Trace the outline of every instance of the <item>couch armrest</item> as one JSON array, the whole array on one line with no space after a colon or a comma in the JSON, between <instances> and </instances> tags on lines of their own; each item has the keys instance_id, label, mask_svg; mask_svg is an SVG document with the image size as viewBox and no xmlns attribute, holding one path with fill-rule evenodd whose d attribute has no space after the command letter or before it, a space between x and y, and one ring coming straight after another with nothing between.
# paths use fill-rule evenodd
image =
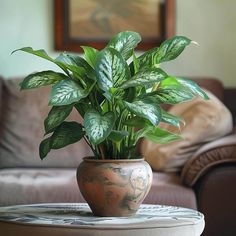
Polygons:
<instances>
[{"instance_id":1,"label":"couch armrest","mask_svg":"<svg viewBox=\"0 0 236 236\"><path fill-rule=\"evenodd\" d=\"M204 145L187 161L182 171L181 176L182 181L185 185L189 186L193 186L201 176L207 172L211 167L218 165L222 163L228 163L232 162L236 163L236 134L232 134L211 142Z\"/></svg>"}]
</instances>

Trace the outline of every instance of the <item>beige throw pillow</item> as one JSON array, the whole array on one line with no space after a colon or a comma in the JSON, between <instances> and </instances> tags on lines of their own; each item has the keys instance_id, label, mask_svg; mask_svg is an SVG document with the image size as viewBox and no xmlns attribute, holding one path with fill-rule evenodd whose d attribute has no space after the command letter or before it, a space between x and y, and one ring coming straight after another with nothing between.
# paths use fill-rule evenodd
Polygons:
<instances>
[{"instance_id":1,"label":"beige throw pillow","mask_svg":"<svg viewBox=\"0 0 236 236\"><path fill-rule=\"evenodd\" d=\"M171 172L176 171L180 171L184 164L193 154L197 149L205 143L216 139L223 136L232 131L232 116L230 112L221 101L208 91L206 91L210 99L206 101L200 98L196 98L188 102L186 102L172 106L169 110L170 113L180 116L185 120L186 125L181 127L181 132L177 128L164 123L160 123L160 127L176 133L180 133L184 140L174 142L167 144L156 144L144 139L141 144L140 148L142 154L154 170Z\"/></svg>"}]
</instances>

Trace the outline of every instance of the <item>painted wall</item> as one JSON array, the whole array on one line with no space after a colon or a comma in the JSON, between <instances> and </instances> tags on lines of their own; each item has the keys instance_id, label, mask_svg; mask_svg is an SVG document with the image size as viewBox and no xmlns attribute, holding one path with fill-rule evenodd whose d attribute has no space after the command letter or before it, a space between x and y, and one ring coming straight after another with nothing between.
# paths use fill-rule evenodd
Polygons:
<instances>
[{"instance_id":1,"label":"painted wall","mask_svg":"<svg viewBox=\"0 0 236 236\"><path fill-rule=\"evenodd\" d=\"M236 32L235 28L236 22L236 13L235 15L236 4L236 0L176 0L177 4L177 11L176 34L181 35L185 35L198 42L199 46L191 45L176 61L168 63L164 66L170 74L181 75L211 76L220 78L227 87L236 87L235 69L236 65ZM20 52L10 55L12 50L25 46L31 46L36 49L43 48L47 50L52 56L56 55L53 49L53 0L0 0L0 68L0 74L7 78L14 76L22 76L32 72L47 69L55 69L55 67L48 62L42 60Z\"/></svg>"},{"instance_id":2,"label":"painted wall","mask_svg":"<svg viewBox=\"0 0 236 236\"><path fill-rule=\"evenodd\" d=\"M179 59L167 66L169 67L169 73L187 75L205 75L220 78L227 87L236 87L236 73L235 75L236 62L236 0L177 0L177 23L176 28L177 34L187 36L199 43L199 47L194 45L187 49Z\"/></svg>"},{"instance_id":3,"label":"painted wall","mask_svg":"<svg viewBox=\"0 0 236 236\"><path fill-rule=\"evenodd\" d=\"M53 53L53 0L0 0L0 70L0 74L7 78L14 76L23 76L29 73L36 71L44 70L46 68L52 69L56 68L49 62L22 52L18 52L12 55L11 52L16 49L27 46L31 46L36 49L44 48L49 54Z\"/></svg>"}]
</instances>

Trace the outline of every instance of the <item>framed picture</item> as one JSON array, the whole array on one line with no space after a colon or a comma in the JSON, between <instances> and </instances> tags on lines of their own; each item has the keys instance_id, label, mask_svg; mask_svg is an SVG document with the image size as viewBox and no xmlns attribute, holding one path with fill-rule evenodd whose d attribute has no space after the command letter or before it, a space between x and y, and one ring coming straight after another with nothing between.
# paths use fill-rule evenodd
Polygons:
<instances>
[{"instance_id":1,"label":"framed picture","mask_svg":"<svg viewBox=\"0 0 236 236\"><path fill-rule=\"evenodd\" d=\"M174 0L54 0L55 14L55 50L62 50L73 51L78 52L83 50L79 46L84 45L91 46L100 49L104 47L113 35L121 31L135 31L140 33L142 37L142 43L139 44L138 49L142 50L146 50L152 47L158 46L164 40L174 35L175 15L175 11Z\"/></svg>"}]
</instances>

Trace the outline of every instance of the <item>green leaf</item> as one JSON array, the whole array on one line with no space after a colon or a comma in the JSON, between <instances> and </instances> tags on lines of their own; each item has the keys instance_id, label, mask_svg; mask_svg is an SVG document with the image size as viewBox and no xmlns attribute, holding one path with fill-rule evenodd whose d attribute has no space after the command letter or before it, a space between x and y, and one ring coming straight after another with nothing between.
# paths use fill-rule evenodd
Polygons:
<instances>
[{"instance_id":1,"label":"green leaf","mask_svg":"<svg viewBox=\"0 0 236 236\"><path fill-rule=\"evenodd\" d=\"M39 150L39 155L41 160L43 160L47 155L50 151L51 150L50 145L50 138L51 137L47 138L40 143Z\"/></svg>"},{"instance_id":2,"label":"green leaf","mask_svg":"<svg viewBox=\"0 0 236 236\"><path fill-rule=\"evenodd\" d=\"M129 68L130 70L131 76L135 75L139 70L139 61L135 54L134 50L133 53L133 61L129 64Z\"/></svg>"},{"instance_id":3,"label":"green leaf","mask_svg":"<svg viewBox=\"0 0 236 236\"><path fill-rule=\"evenodd\" d=\"M135 32L129 31L124 31L126 32L121 32L114 36L110 41L107 46L115 49L120 52L124 59L126 60L130 58L132 54L133 50L141 40L141 38L139 34Z\"/></svg>"},{"instance_id":4,"label":"green leaf","mask_svg":"<svg viewBox=\"0 0 236 236\"><path fill-rule=\"evenodd\" d=\"M108 139L109 139L115 142L119 142L123 140L121 139L123 139L129 135L129 132L127 131L122 131L112 130L109 136L108 135Z\"/></svg>"},{"instance_id":5,"label":"green leaf","mask_svg":"<svg viewBox=\"0 0 236 236\"><path fill-rule=\"evenodd\" d=\"M157 47L153 48L147 51L137 58L138 63L139 67L139 68L144 69L145 67L152 68L150 67L155 67L159 65L159 64L158 60L157 62L158 50L160 48Z\"/></svg>"},{"instance_id":6,"label":"green leaf","mask_svg":"<svg viewBox=\"0 0 236 236\"><path fill-rule=\"evenodd\" d=\"M111 88L118 88L124 81L129 79L130 78L130 74L129 69L127 64L124 60L119 52L112 48L107 48L98 53L98 54L96 62L95 70L98 81L98 85L103 91L108 92L109 92Z\"/></svg>"},{"instance_id":7,"label":"green leaf","mask_svg":"<svg viewBox=\"0 0 236 236\"><path fill-rule=\"evenodd\" d=\"M183 86L187 89L191 91L194 94L196 94L203 98L203 99L208 100L209 98L205 92L197 85L194 81L190 80L184 78L176 77L176 80Z\"/></svg>"},{"instance_id":8,"label":"green leaf","mask_svg":"<svg viewBox=\"0 0 236 236\"><path fill-rule=\"evenodd\" d=\"M54 84L59 81L68 78L63 74L52 71L42 71L44 72L39 72L31 74L24 78L24 80L20 83L21 89L31 89L49 85Z\"/></svg>"},{"instance_id":9,"label":"green leaf","mask_svg":"<svg viewBox=\"0 0 236 236\"><path fill-rule=\"evenodd\" d=\"M133 102L134 100L137 96L137 92L135 87L131 87L128 89L126 89L124 94L122 100L124 99L128 102Z\"/></svg>"},{"instance_id":10,"label":"green leaf","mask_svg":"<svg viewBox=\"0 0 236 236\"><path fill-rule=\"evenodd\" d=\"M60 63L58 63L46 53L46 51L42 49L36 50L32 49L34 48L28 47L23 47L25 48L18 49L12 52L13 53L15 53L17 51L23 51L34 55L40 57L49 61L52 62L57 65L64 71L68 74L68 72L65 66Z\"/></svg>"},{"instance_id":11,"label":"green leaf","mask_svg":"<svg viewBox=\"0 0 236 236\"><path fill-rule=\"evenodd\" d=\"M66 65L72 65L76 66L81 67L89 71L93 71L92 67L91 67L85 59L77 55L73 54L65 53L66 52L62 53L55 59L55 61L64 63Z\"/></svg>"},{"instance_id":12,"label":"green leaf","mask_svg":"<svg viewBox=\"0 0 236 236\"><path fill-rule=\"evenodd\" d=\"M113 113L111 112L106 113L105 115L101 115L100 113L95 110L91 110L87 111L84 117L84 125L87 136L88 134L89 139L92 143L96 145L100 143L106 139L109 135L111 132L115 122L115 118Z\"/></svg>"},{"instance_id":13,"label":"green leaf","mask_svg":"<svg viewBox=\"0 0 236 236\"><path fill-rule=\"evenodd\" d=\"M88 102L90 101L85 98L85 101L84 99L80 100L81 101L75 104L74 105L74 106L81 116L84 117L84 116L87 111L88 110L92 108L91 104Z\"/></svg>"},{"instance_id":14,"label":"green leaf","mask_svg":"<svg viewBox=\"0 0 236 236\"><path fill-rule=\"evenodd\" d=\"M176 127L180 128L180 124L181 122L184 126L185 124L185 123L183 119L181 117L173 115L174 114L169 113L164 110L162 110L162 116L161 121L165 123L167 123Z\"/></svg>"},{"instance_id":15,"label":"green leaf","mask_svg":"<svg viewBox=\"0 0 236 236\"><path fill-rule=\"evenodd\" d=\"M163 42L160 47L157 54L156 58L156 62L159 63L172 60L178 57L182 52L185 48L187 46L193 41L187 38L188 37L180 36L176 36Z\"/></svg>"},{"instance_id":16,"label":"green leaf","mask_svg":"<svg viewBox=\"0 0 236 236\"><path fill-rule=\"evenodd\" d=\"M177 81L176 77L170 76L168 76L168 77L161 81L159 85L159 88L164 89L176 88L180 88L180 89L184 87Z\"/></svg>"},{"instance_id":17,"label":"green leaf","mask_svg":"<svg viewBox=\"0 0 236 236\"><path fill-rule=\"evenodd\" d=\"M51 149L59 149L71 144L72 144L80 140L85 134L85 133L82 129L82 125L76 122L64 122L59 126L57 127L50 139L50 145Z\"/></svg>"},{"instance_id":18,"label":"green leaf","mask_svg":"<svg viewBox=\"0 0 236 236\"><path fill-rule=\"evenodd\" d=\"M143 137L144 137L149 140L155 143L164 144L174 141L180 140L182 139L181 136L178 135L170 132L166 130L161 129L157 127L151 128L152 127L148 127L147 130L147 132L144 132Z\"/></svg>"},{"instance_id":19,"label":"green leaf","mask_svg":"<svg viewBox=\"0 0 236 236\"><path fill-rule=\"evenodd\" d=\"M88 63L86 60L81 57L77 55L65 53L61 53L55 60L56 63L58 63L77 75L78 76L82 78L85 76L89 77L94 79L95 75L94 70Z\"/></svg>"},{"instance_id":20,"label":"green leaf","mask_svg":"<svg viewBox=\"0 0 236 236\"><path fill-rule=\"evenodd\" d=\"M209 99L206 93L193 81L188 79L177 77L169 77L164 80L162 80L159 86L162 89L171 89L185 91L188 93L192 93L194 95L198 95L204 99L206 100Z\"/></svg>"},{"instance_id":21,"label":"green leaf","mask_svg":"<svg viewBox=\"0 0 236 236\"><path fill-rule=\"evenodd\" d=\"M132 103L126 102L126 101L124 102L127 108L133 113L140 117L148 119L154 126L158 125L161 119L161 109L157 102L153 99L151 97L149 98L144 98L140 100L136 101L135 101Z\"/></svg>"},{"instance_id":22,"label":"green leaf","mask_svg":"<svg viewBox=\"0 0 236 236\"><path fill-rule=\"evenodd\" d=\"M12 52L12 54L18 51L23 51L37 56L43 58L52 62L54 62L54 60L47 54L45 50L41 49L37 50L33 50L33 48L31 47L22 47L24 48L17 49Z\"/></svg>"},{"instance_id":23,"label":"green leaf","mask_svg":"<svg viewBox=\"0 0 236 236\"><path fill-rule=\"evenodd\" d=\"M67 79L68 80L63 80L54 85L50 94L49 101L49 105L57 106L68 105L74 103L72 102L77 102L81 99L87 96L89 92L88 90L85 90L75 81Z\"/></svg>"},{"instance_id":24,"label":"green leaf","mask_svg":"<svg viewBox=\"0 0 236 236\"><path fill-rule=\"evenodd\" d=\"M133 53L133 60L134 74L136 74L139 70L139 62L134 52Z\"/></svg>"},{"instance_id":25,"label":"green leaf","mask_svg":"<svg viewBox=\"0 0 236 236\"><path fill-rule=\"evenodd\" d=\"M159 48L158 47L150 49L139 57L138 56L138 60L140 68L151 67L155 67L159 66L159 64L163 62L172 60L179 56L188 44L189 45L192 41L186 37L182 36L176 36L163 42Z\"/></svg>"},{"instance_id":26,"label":"green leaf","mask_svg":"<svg viewBox=\"0 0 236 236\"><path fill-rule=\"evenodd\" d=\"M120 88L125 89L131 87L142 86L151 85L164 79L167 77L167 74L162 70L158 68L150 68L152 69L147 69L139 72L134 75L130 80L126 81L122 84Z\"/></svg>"},{"instance_id":27,"label":"green leaf","mask_svg":"<svg viewBox=\"0 0 236 236\"><path fill-rule=\"evenodd\" d=\"M143 128L143 127L152 125L149 120L136 116L134 117L133 117L129 119L124 122L123 123L123 124L134 127L139 128Z\"/></svg>"},{"instance_id":28,"label":"green leaf","mask_svg":"<svg viewBox=\"0 0 236 236\"><path fill-rule=\"evenodd\" d=\"M86 60L92 68L95 68L95 63L98 51L97 49L87 46L81 46L81 48L82 48L84 52L84 56Z\"/></svg>"},{"instance_id":29,"label":"green leaf","mask_svg":"<svg viewBox=\"0 0 236 236\"><path fill-rule=\"evenodd\" d=\"M71 112L73 107L73 105L67 105L65 106L53 106L44 122L44 125L46 134L47 134L53 131L55 127L59 126L67 117Z\"/></svg>"},{"instance_id":30,"label":"green leaf","mask_svg":"<svg viewBox=\"0 0 236 236\"><path fill-rule=\"evenodd\" d=\"M158 103L169 104L176 104L193 99L194 96L193 95L191 92L187 91L183 88L181 90L174 88L169 88L167 89L159 89L156 91L149 93L146 94L147 97L152 97L156 99Z\"/></svg>"}]
</instances>

